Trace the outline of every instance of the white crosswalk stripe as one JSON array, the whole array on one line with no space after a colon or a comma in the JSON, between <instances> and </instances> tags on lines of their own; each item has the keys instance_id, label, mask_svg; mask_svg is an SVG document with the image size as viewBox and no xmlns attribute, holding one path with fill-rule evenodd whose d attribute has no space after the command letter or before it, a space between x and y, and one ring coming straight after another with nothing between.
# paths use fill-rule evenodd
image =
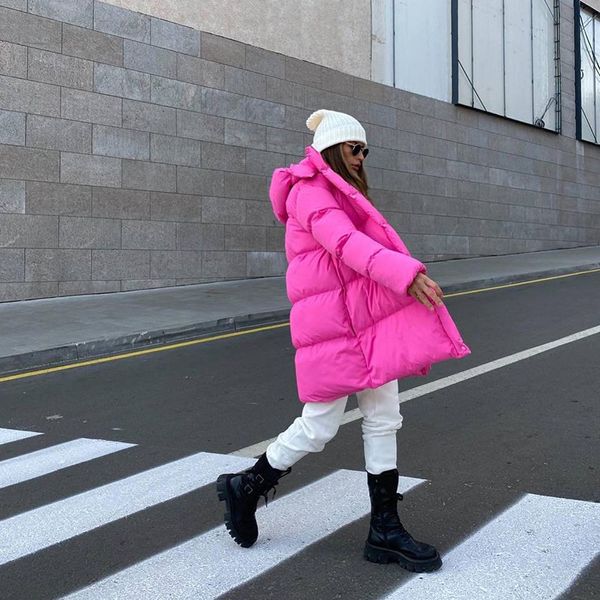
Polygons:
<instances>
[{"instance_id":1,"label":"white crosswalk stripe","mask_svg":"<svg viewBox=\"0 0 600 600\"><path fill-rule=\"evenodd\" d=\"M489 600L525 599L530 600L548 600L561 595L600 551L600 504L591 502L527 494L516 503L445 555L443 569L424 578L414 578L391 594L384 600L447 600L463 598Z\"/></svg>"},{"instance_id":2,"label":"white crosswalk stripe","mask_svg":"<svg viewBox=\"0 0 600 600\"><path fill-rule=\"evenodd\" d=\"M0 462L0 488L19 483L71 466L85 462L135 446L134 444L95 439L82 438L56 445Z\"/></svg>"},{"instance_id":3,"label":"white crosswalk stripe","mask_svg":"<svg viewBox=\"0 0 600 600\"><path fill-rule=\"evenodd\" d=\"M99 571L98 581L64 597L70 600L102 600L215 598L245 584L354 521L366 516L370 509L364 471L340 470L258 508L260 537L252 549L239 548L222 525L107 576ZM438 572L412 577L382 600L463 600L556 600L594 559L600 550L600 503L527 494L443 555L444 566ZM16 515L0 521L0 567L101 527L214 483L219 473L238 471L254 464L255 458L200 452ZM127 443L81 438L32 452L0 462L0 489L136 446ZM42 434L0 428L0 444ZM400 477L399 492L405 493L425 481L421 479ZM352 494L347 491L363 488L364 493Z\"/></svg>"},{"instance_id":4,"label":"white crosswalk stripe","mask_svg":"<svg viewBox=\"0 0 600 600\"><path fill-rule=\"evenodd\" d=\"M72 600L89 600L94 599L113 600L160 600L170 597L182 600L192 598L213 599L273 567L345 525L366 515L370 511L369 496L348 494L347 490L363 488L365 483L364 472L340 470L280 499L266 507L260 507L256 513L259 520L265 511L260 537L250 551L237 546L223 526L218 527L175 548L168 550L72 595L66 597ZM401 478L399 489L405 492L424 481L419 479Z\"/></svg>"},{"instance_id":5,"label":"white crosswalk stripe","mask_svg":"<svg viewBox=\"0 0 600 600\"><path fill-rule=\"evenodd\" d=\"M10 443L19 440L41 435L43 434L36 432L16 430L10 429L0 428L0 445Z\"/></svg>"},{"instance_id":6,"label":"white crosswalk stripe","mask_svg":"<svg viewBox=\"0 0 600 600\"><path fill-rule=\"evenodd\" d=\"M0 565L24 556L152 506L167 501L213 482L221 472L246 468L254 463L253 459L201 452L56 502L0 521Z\"/></svg>"}]
</instances>

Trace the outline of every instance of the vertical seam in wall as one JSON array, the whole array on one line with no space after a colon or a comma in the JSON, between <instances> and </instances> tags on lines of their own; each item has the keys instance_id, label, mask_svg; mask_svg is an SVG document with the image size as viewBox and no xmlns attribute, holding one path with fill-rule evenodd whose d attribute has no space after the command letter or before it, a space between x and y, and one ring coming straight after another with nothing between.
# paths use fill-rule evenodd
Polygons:
<instances>
[{"instance_id":1,"label":"vertical seam in wall","mask_svg":"<svg viewBox=\"0 0 600 600\"><path fill-rule=\"evenodd\" d=\"M474 107L475 102L475 89L474 66L474 53L473 28L474 30L473 21L473 0L471 0L470 7L470 24L471 58L471 68L470 72L471 76L471 107Z\"/></svg>"},{"instance_id":2,"label":"vertical seam in wall","mask_svg":"<svg viewBox=\"0 0 600 600\"><path fill-rule=\"evenodd\" d=\"M392 0L392 67L393 71L392 78L392 86L396 89L396 26L396 1Z\"/></svg>"},{"instance_id":3,"label":"vertical seam in wall","mask_svg":"<svg viewBox=\"0 0 600 600\"><path fill-rule=\"evenodd\" d=\"M598 86L594 84L594 126L596 139L597 141L600 136L599 126L597 117L598 113L597 98L597 90ZM595 50L596 46L596 29L595 25L597 20L596 14L592 14L592 25L591 29L592 35L592 46ZM598 74L594 67L594 82L599 78ZM595 52L592 56L594 61L596 61Z\"/></svg>"},{"instance_id":4,"label":"vertical seam in wall","mask_svg":"<svg viewBox=\"0 0 600 600\"><path fill-rule=\"evenodd\" d=\"M532 81L531 79L532 87L532 107L531 105L532 113L532 124L535 120L535 88L534 81L535 83L534 60L534 52L533 47L534 43L533 36L533 0L530 0L530 20L531 48L531 54L532 76Z\"/></svg>"},{"instance_id":5,"label":"vertical seam in wall","mask_svg":"<svg viewBox=\"0 0 600 600\"><path fill-rule=\"evenodd\" d=\"M370 32L371 34L370 38L371 42L370 45L369 78L373 81L373 22L374 24L373 17L373 1L371 0L370 5ZM247 69L247 63L246 66Z\"/></svg>"},{"instance_id":6,"label":"vertical seam in wall","mask_svg":"<svg viewBox=\"0 0 600 600\"><path fill-rule=\"evenodd\" d=\"M503 116L507 117L506 116L507 109L506 102L506 42L505 31L506 29L505 0L502 0L502 49L503 71ZM533 114L532 118L535 116Z\"/></svg>"}]
</instances>

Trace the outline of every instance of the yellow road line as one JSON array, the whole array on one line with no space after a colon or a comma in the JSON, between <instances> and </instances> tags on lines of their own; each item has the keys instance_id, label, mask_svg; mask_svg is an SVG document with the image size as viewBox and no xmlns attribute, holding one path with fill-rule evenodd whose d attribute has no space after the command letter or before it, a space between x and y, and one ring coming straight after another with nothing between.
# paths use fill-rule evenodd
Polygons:
<instances>
[{"instance_id":1,"label":"yellow road line","mask_svg":"<svg viewBox=\"0 0 600 600\"><path fill-rule=\"evenodd\" d=\"M100 358L87 360L39 370L26 372L0 377L0 382L10 381L35 376L42 375L75 368L93 365L164 351L219 340L280 328L287 327L289 322L278 324L213 336L205 338L185 341L126 353L113 355Z\"/></svg>"},{"instance_id":2,"label":"yellow road line","mask_svg":"<svg viewBox=\"0 0 600 600\"><path fill-rule=\"evenodd\" d=\"M94 359L38 370L19 373L0 377L0 383L10 381L53 373L65 370L94 365L175 349L225 339L281 328L289 326L289 322L276 324L208 337L170 344ZM590 270L513 283L467 291L445 294L444 299L460 296L531 284L592 273L599 272L600 268Z\"/></svg>"},{"instance_id":3,"label":"yellow road line","mask_svg":"<svg viewBox=\"0 0 600 600\"><path fill-rule=\"evenodd\" d=\"M600 268L577 272L542 278L520 282L507 284L467 291L448 294L444 294L444 298L453 297L489 291L506 288L527 285L535 283L539 283L557 279L592 273L600 271Z\"/></svg>"}]
</instances>

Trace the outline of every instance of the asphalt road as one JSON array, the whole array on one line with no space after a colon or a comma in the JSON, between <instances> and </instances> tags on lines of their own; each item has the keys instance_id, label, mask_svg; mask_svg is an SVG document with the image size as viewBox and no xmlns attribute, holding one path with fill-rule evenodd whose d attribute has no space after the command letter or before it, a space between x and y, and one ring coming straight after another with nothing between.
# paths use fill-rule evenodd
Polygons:
<instances>
[{"instance_id":1,"label":"asphalt road","mask_svg":"<svg viewBox=\"0 0 600 600\"><path fill-rule=\"evenodd\" d=\"M400 475L425 481L408 492L399 506L402 521L415 537L436 545L446 562L434 575L415 576L393 565L374 565L363 560L362 548L369 526L363 502L368 498L359 419L344 425L323 452L303 458L279 484L275 499L259 511L259 523L268 531L251 550L239 549L221 527L223 505L217 501L209 470L202 461L178 482L175 466L151 472L151 483L137 488L135 476L199 452L208 452L217 465L234 451L277 436L302 410L296 396L289 331L286 327L0 384L0 429L41 433L0 445L0 463L0 599L30 600L62 597L82 588L88 598L209 598L213 579L231 582L213 587L229 599L372 599L390 597L402 586L400 598L538 599L587 600L600 597L600 333L584 337L402 403L403 425L397 438ZM600 325L600 272L448 298L446 303L472 355L435 365L428 377L401 380L401 392ZM66 447L55 468L42 466L44 453L31 454L82 438L128 443L94 446L84 463ZM98 490L130 476L115 507ZM348 470L344 477L309 486L340 469ZM160 501L145 498L174 486ZM207 480L194 485L192 479L204 473ZM203 547L207 557L194 560ZM346 410L357 408L352 397Z\"/></svg>"}]
</instances>

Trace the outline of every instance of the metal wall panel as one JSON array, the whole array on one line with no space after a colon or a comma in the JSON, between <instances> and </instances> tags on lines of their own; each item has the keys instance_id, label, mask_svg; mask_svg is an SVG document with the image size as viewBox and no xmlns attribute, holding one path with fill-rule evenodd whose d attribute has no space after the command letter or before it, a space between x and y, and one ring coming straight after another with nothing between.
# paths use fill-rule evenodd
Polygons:
<instances>
[{"instance_id":1,"label":"metal wall panel","mask_svg":"<svg viewBox=\"0 0 600 600\"><path fill-rule=\"evenodd\" d=\"M596 60L597 61L595 73L595 104L596 112L595 110L596 124L596 142L600 142L600 17L596 17L594 24L594 38L595 42L594 44Z\"/></svg>"},{"instance_id":2,"label":"metal wall panel","mask_svg":"<svg viewBox=\"0 0 600 600\"><path fill-rule=\"evenodd\" d=\"M503 39L502 0L473 0L473 27L474 85L479 97L475 97L474 107L500 114L504 114L504 82Z\"/></svg>"},{"instance_id":3,"label":"metal wall panel","mask_svg":"<svg viewBox=\"0 0 600 600\"><path fill-rule=\"evenodd\" d=\"M371 77L374 81L388 85L394 86L394 23L393 19L394 11L393 0L371 0L372 30L372 64Z\"/></svg>"},{"instance_id":4,"label":"metal wall panel","mask_svg":"<svg viewBox=\"0 0 600 600\"><path fill-rule=\"evenodd\" d=\"M534 119L543 118L546 127L554 129L555 125L554 103L550 101L555 96L555 84L554 77L555 73L554 58L554 15L547 0L532 0L533 76Z\"/></svg>"},{"instance_id":5,"label":"metal wall panel","mask_svg":"<svg viewBox=\"0 0 600 600\"><path fill-rule=\"evenodd\" d=\"M595 135L597 131L595 115L596 110L595 101L595 86L594 67L590 55L591 50L590 43L594 48L594 19L592 13L582 7L581 12L581 19L582 23L581 32L581 68L582 72L581 85L582 134L582 139L590 141L596 141Z\"/></svg>"},{"instance_id":6,"label":"metal wall panel","mask_svg":"<svg viewBox=\"0 0 600 600\"><path fill-rule=\"evenodd\" d=\"M531 10L523 10L523 0L505 0L505 53L506 75L506 116L522 121L533 122L533 93L532 86L523 83L533 81L533 73L531 57Z\"/></svg>"},{"instance_id":7,"label":"metal wall panel","mask_svg":"<svg viewBox=\"0 0 600 600\"><path fill-rule=\"evenodd\" d=\"M459 62L458 75L459 80L458 95L460 102L470 106L474 106L474 93L472 85L473 76L472 61L472 39L471 0L458 0L458 58Z\"/></svg>"},{"instance_id":8,"label":"metal wall panel","mask_svg":"<svg viewBox=\"0 0 600 600\"><path fill-rule=\"evenodd\" d=\"M451 50L450 3L446 0L429 0L425 2L416 2L412 0L395 0L395 83L396 87L419 94L446 101L451 101Z\"/></svg>"},{"instance_id":9,"label":"metal wall panel","mask_svg":"<svg viewBox=\"0 0 600 600\"><path fill-rule=\"evenodd\" d=\"M556 103L557 85L555 73L555 29L554 4L548 0L457 0L458 38L458 70L460 79L457 102L506 117L556 130Z\"/></svg>"}]
</instances>

